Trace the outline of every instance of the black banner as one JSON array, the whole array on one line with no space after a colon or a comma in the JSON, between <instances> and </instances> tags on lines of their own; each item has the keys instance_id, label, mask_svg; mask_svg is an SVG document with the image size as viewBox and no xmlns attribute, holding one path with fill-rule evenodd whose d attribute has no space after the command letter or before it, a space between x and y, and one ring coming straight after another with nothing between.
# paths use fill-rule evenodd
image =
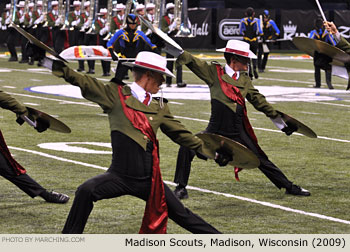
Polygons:
<instances>
[{"instance_id":1,"label":"black banner","mask_svg":"<svg viewBox=\"0 0 350 252\"><path fill-rule=\"evenodd\" d=\"M296 49L291 40L295 37L308 37L310 33L314 28L316 18L320 17L319 11L315 10L304 11L302 10L281 10L281 38L285 40L280 43L281 49ZM325 12L326 18L328 18L328 12Z\"/></svg>"},{"instance_id":2,"label":"black banner","mask_svg":"<svg viewBox=\"0 0 350 252\"><path fill-rule=\"evenodd\" d=\"M192 48L190 49L198 48L196 49L203 48L212 48L212 34L213 34L211 25L212 21L211 9L202 9L195 8L197 9L189 9L188 14L191 25L191 35L194 37L188 38L181 38L183 43L184 48Z\"/></svg>"},{"instance_id":3,"label":"black banner","mask_svg":"<svg viewBox=\"0 0 350 252\"><path fill-rule=\"evenodd\" d=\"M340 33L344 38L349 39L350 37L350 21L349 23L350 17L350 11L348 10L335 10L334 13L334 22L337 27L337 28Z\"/></svg>"}]
</instances>

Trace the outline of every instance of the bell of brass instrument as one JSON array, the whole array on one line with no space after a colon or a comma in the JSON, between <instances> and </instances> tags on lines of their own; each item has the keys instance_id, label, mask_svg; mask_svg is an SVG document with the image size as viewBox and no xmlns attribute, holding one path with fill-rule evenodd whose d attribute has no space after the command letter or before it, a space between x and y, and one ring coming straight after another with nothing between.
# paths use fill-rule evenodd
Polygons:
<instances>
[{"instance_id":1,"label":"bell of brass instrument","mask_svg":"<svg viewBox=\"0 0 350 252\"><path fill-rule=\"evenodd\" d=\"M130 13L133 1L134 0L128 0L126 4L126 7L124 16L123 21L121 27L122 29L126 27L126 21L127 17Z\"/></svg>"},{"instance_id":2,"label":"bell of brass instrument","mask_svg":"<svg viewBox=\"0 0 350 252\"><path fill-rule=\"evenodd\" d=\"M89 21L90 19L91 26L87 32L85 33L88 34L96 34L95 29L95 25L94 25L96 18L97 20L98 12L99 0L92 0L90 6Z\"/></svg>"},{"instance_id":3,"label":"bell of brass instrument","mask_svg":"<svg viewBox=\"0 0 350 252\"><path fill-rule=\"evenodd\" d=\"M180 25L176 27L179 30L175 37L193 37L193 35L192 35L189 23L188 14L188 4L187 0L183 0L182 3L178 3L179 6L178 9L180 13L178 15L180 18ZM181 2L181 0L175 0L175 6L174 15L176 11L176 4L177 2ZM182 10L182 14L181 12Z\"/></svg>"},{"instance_id":4,"label":"bell of brass instrument","mask_svg":"<svg viewBox=\"0 0 350 252\"><path fill-rule=\"evenodd\" d=\"M62 9L64 8L64 21L62 21L63 26L62 26L60 30L68 30L69 28L69 23L68 18L70 5L70 1L68 0L66 0L64 3L64 5ZM60 7L61 9L61 6Z\"/></svg>"},{"instance_id":5,"label":"bell of brass instrument","mask_svg":"<svg viewBox=\"0 0 350 252\"><path fill-rule=\"evenodd\" d=\"M164 13L165 0L155 0L153 3L155 4L154 21L153 25L158 28L160 29L160 21Z\"/></svg>"}]
</instances>

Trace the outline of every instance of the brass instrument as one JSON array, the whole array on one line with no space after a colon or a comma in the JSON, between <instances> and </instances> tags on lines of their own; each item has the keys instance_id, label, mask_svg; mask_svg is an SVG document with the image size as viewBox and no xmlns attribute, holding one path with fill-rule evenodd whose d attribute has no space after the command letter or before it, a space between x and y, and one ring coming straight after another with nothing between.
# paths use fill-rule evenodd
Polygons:
<instances>
[{"instance_id":1,"label":"brass instrument","mask_svg":"<svg viewBox=\"0 0 350 252\"><path fill-rule=\"evenodd\" d=\"M16 2L18 1L14 0L11 0L11 6L9 14L10 17L12 17L10 23L9 25L8 23L8 27L12 27L12 22L16 21L15 20L16 8Z\"/></svg>"},{"instance_id":2,"label":"brass instrument","mask_svg":"<svg viewBox=\"0 0 350 252\"><path fill-rule=\"evenodd\" d=\"M64 22L60 24L64 24L63 25L60 30L68 30L69 28L69 23L68 19L69 11L70 4L70 0L66 0L64 3Z\"/></svg>"},{"instance_id":3,"label":"brass instrument","mask_svg":"<svg viewBox=\"0 0 350 252\"><path fill-rule=\"evenodd\" d=\"M44 18L43 19L43 27L47 27L48 25L47 19L48 7L48 0L43 0L42 3L43 1L42 10L42 14Z\"/></svg>"},{"instance_id":4,"label":"brass instrument","mask_svg":"<svg viewBox=\"0 0 350 252\"><path fill-rule=\"evenodd\" d=\"M154 21L153 25L156 27L160 29L160 21L163 15L164 11L164 7L165 1L163 0L155 0L154 2L155 6Z\"/></svg>"},{"instance_id":5,"label":"brass instrument","mask_svg":"<svg viewBox=\"0 0 350 252\"><path fill-rule=\"evenodd\" d=\"M188 4L187 0L182 0L182 2L181 4L181 0L175 0L175 6L174 15L177 23L177 29L179 30L175 37L193 37L189 26L188 11ZM178 12L176 17L175 13Z\"/></svg>"},{"instance_id":6,"label":"brass instrument","mask_svg":"<svg viewBox=\"0 0 350 252\"><path fill-rule=\"evenodd\" d=\"M60 26L64 24L65 16L65 7L64 0L58 0L58 4L59 8L58 13L58 17L60 20L61 22L56 26Z\"/></svg>"},{"instance_id":7,"label":"brass instrument","mask_svg":"<svg viewBox=\"0 0 350 252\"><path fill-rule=\"evenodd\" d=\"M99 0L91 0L89 18L90 24L91 22L91 27L89 29L86 33L87 34L96 34L95 29L95 25L94 25L96 18L97 20L98 13L97 15L98 11Z\"/></svg>"},{"instance_id":8,"label":"brass instrument","mask_svg":"<svg viewBox=\"0 0 350 252\"><path fill-rule=\"evenodd\" d=\"M123 20L121 27L123 30L126 26L126 20L128 15L130 14L131 8L133 1L134 0L127 0L125 12Z\"/></svg>"},{"instance_id":9,"label":"brass instrument","mask_svg":"<svg viewBox=\"0 0 350 252\"><path fill-rule=\"evenodd\" d=\"M111 1L107 1L107 19L106 26L110 26L111 24L113 11L113 7L114 1L113 2ZM110 31L103 40L109 40L112 35Z\"/></svg>"}]
</instances>

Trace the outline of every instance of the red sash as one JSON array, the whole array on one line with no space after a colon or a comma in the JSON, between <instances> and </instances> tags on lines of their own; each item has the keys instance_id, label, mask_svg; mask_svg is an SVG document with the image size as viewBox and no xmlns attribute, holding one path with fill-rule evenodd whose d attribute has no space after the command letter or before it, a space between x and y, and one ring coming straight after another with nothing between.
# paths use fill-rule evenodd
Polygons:
<instances>
[{"instance_id":1,"label":"red sash","mask_svg":"<svg viewBox=\"0 0 350 252\"><path fill-rule=\"evenodd\" d=\"M0 151L9 162L14 169L17 175L25 174L26 172L26 170L18 163L17 162L12 156L8 148L1 132L0 130Z\"/></svg>"},{"instance_id":2,"label":"red sash","mask_svg":"<svg viewBox=\"0 0 350 252\"><path fill-rule=\"evenodd\" d=\"M150 139L153 143L153 149L152 153L153 159L151 192L147 201L142 223L139 233L144 234L144 233L151 234L166 234L168 215L168 211L166 203L164 188L160 170L159 163L158 141L154 132L146 116L141 112L130 108L126 106L125 101L129 96L124 96L122 92L122 86L118 85L118 90L120 98L124 113L126 116L136 129L138 129Z\"/></svg>"},{"instance_id":3,"label":"red sash","mask_svg":"<svg viewBox=\"0 0 350 252\"><path fill-rule=\"evenodd\" d=\"M217 69L217 72L221 88L226 96L243 107L244 113L244 125L247 132L250 137L260 153L266 156L258 144L257 138L247 116L247 110L245 104L245 99L240 92L239 88L228 83L223 80L221 76L225 74L223 69L220 65L216 65ZM235 167L235 174L236 180L240 181L239 180L238 173L241 169L242 168Z\"/></svg>"},{"instance_id":4,"label":"red sash","mask_svg":"<svg viewBox=\"0 0 350 252\"><path fill-rule=\"evenodd\" d=\"M164 16L165 19L168 25L172 24L171 23L171 21L169 17L170 16Z\"/></svg>"}]
</instances>

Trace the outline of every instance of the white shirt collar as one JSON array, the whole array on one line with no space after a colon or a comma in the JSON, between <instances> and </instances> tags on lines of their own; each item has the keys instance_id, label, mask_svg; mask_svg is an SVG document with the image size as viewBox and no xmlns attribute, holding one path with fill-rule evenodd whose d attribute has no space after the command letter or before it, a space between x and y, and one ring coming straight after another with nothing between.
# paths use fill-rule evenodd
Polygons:
<instances>
[{"instance_id":1,"label":"white shirt collar","mask_svg":"<svg viewBox=\"0 0 350 252\"><path fill-rule=\"evenodd\" d=\"M239 71L234 71L230 66L226 64L225 66L225 70L226 74L228 74L232 79L232 76L235 74L233 73L237 73L237 75L236 79L238 80L240 75Z\"/></svg>"},{"instance_id":2,"label":"white shirt collar","mask_svg":"<svg viewBox=\"0 0 350 252\"><path fill-rule=\"evenodd\" d=\"M140 86L135 82L133 82L130 86L129 84L131 91L132 95L142 103L145 99L146 95L146 91ZM152 95L153 94L149 93L150 97L149 104L148 102L148 106L152 100Z\"/></svg>"}]
</instances>

